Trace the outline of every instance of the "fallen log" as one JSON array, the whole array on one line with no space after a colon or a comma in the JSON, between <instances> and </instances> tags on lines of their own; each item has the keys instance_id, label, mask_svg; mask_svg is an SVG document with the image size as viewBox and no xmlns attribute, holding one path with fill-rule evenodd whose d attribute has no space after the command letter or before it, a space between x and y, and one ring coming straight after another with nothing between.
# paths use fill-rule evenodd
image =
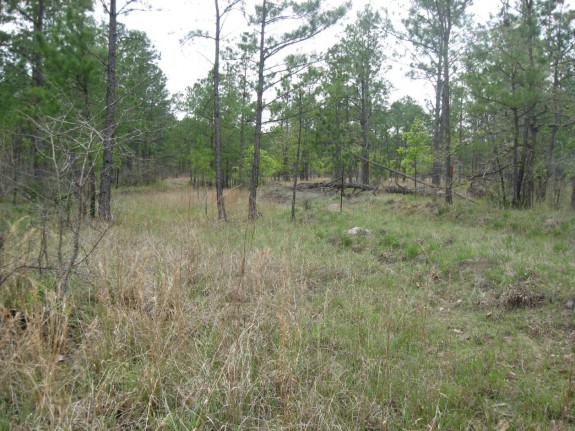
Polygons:
<instances>
[{"instance_id":1,"label":"fallen log","mask_svg":"<svg viewBox=\"0 0 575 431\"><path fill-rule=\"evenodd\" d=\"M419 187L415 188L404 187L396 183L397 184L384 186L383 185L382 190L384 193L397 194L412 195L429 196L433 196L442 192L438 190L430 190L423 187Z\"/></svg>"},{"instance_id":2,"label":"fallen log","mask_svg":"<svg viewBox=\"0 0 575 431\"><path fill-rule=\"evenodd\" d=\"M332 181L330 182L304 183L298 183L297 190L322 190L320 191L329 190L335 190L348 189L353 189L355 193L355 191L370 191L375 192L380 188L377 186L375 186L358 183L344 183L342 186L342 183L338 181Z\"/></svg>"},{"instance_id":3,"label":"fallen log","mask_svg":"<svg viewBox=\"0 0 575 431\"><path fill-rule=\"evenodd\" d=\"M388 170L388 171L401 176L402 178L411 180L426 187L437 190L437 194L444 193L444 189L438 186L431 184L425 183L425 182L410 176L406 175L406 174L386 166L379 163L374 162L359 156L355 155L353 156L357 159L363 161L375 166ZM451 189L451 193L463 199L467 200L471 202L476 203L475 201L465 196L458 193Z\"/></svg>"}]
</instances>

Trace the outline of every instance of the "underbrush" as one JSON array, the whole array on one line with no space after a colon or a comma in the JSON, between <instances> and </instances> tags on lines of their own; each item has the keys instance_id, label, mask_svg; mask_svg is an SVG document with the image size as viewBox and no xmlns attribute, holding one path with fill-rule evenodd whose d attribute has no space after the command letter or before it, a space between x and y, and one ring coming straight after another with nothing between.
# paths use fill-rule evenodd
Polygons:
<instances>
[{"instance_id":1,"label":"underbrush","mask_svg":"<svg viewBox=\"0 0 575 431\"><path fill-rule=\"evenodd\" d=\"M575 216L567 212L497 210L480 204L458 202L450 208L427 198L361 195L345 199L341 213L335 197L308 194L300 200L296 222L291 222L289 204L264 194L259 203L260 219L255 223L246 222L247 195L235 189L226 195L229 223L215 222L214 196L179 185L117 196L115 223L71 281L72 287L64 297L55 296L53 276L17 271L1 288L2 317L0 333L0 429L181 430L205 429L512 430L568 430L574 427L575 318L573 312L575 269ZM358 226L370 231L363 235L350 235L348 229Z\"/></svg>"}]
</instances>

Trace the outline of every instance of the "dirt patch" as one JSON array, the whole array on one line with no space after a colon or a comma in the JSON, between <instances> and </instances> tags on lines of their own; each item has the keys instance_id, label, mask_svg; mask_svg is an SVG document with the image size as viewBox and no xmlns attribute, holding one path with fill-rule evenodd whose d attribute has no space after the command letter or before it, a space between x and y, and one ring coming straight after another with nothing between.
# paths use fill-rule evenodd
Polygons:
<instances>
[{"instance_id":1,"label":"dirt patch","mask_svg":"<svg viewBox=\"0 0 575 431\"><path fill-rule=\"evenodd\" d=\"M324 268L320 267L318 268L314 268L307 271L303 275L306 283L305 283L309 290L325 289L325 286L337 281L347 280L351 278L351 275L349 269L343 268Z\"/></svg>"},{"instance_id":2,"label":"dirt patch","mask_svg":"<svg viewBox=\"0 0 575 431\"><path fill-rule=\"evenodd\" d=\"M492 267L494 263L490 259L483 257L475 257L473 258L465 259L458 262L457 265L459 269L469 269L475 272L482 272Z\"/></svg>"},{"instance_id":3,"label":"dirt patch","mask_svg":"<svg viewBox=\"0 0 575 431\"><path fill-rule=\"evenodd\" d=\"M406 260L405 256L401 253L397 251L391 250L387 250L382 252L376 256L377 261L382 264L396 264L402 262Z\"/></svg>"},{"instance_id":4,"label":"dirt patch","mask_svg":"<svg viewBox=\"0 0 575 431\"><path fill-rule=\"evenodd\" d=\"M291 202L292 196L289 189L285 187L276 187L267 189L262 193L262 197L267 200L279 203L286 203Z\"/></svg>"}]
</instances>

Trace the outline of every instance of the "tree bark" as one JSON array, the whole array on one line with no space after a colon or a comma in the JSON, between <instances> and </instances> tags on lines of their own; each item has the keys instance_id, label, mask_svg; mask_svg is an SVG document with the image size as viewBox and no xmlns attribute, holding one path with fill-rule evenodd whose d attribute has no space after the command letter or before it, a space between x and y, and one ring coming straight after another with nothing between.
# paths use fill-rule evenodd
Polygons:
<instances>
[{"instance_id":1,"label":"tree bark","mask_svg":"<svg viewBox=\"0 0 575 431\"><path fill-rule=\"evenodd\" d=\"M110 6L108 11L109 17L108 50L107 79L106 111L104 128L103 151L103 163L100 181L99 212L99 217L103 220L108 221L112 219L111 208L111 191L113 172L113 139L115 124L115 104L116 82L116 58L117 36L117 21L116 0L110 0Z\"/></svg>"},{"instance_id":2,"label":"tree bark","mask_svg":"<svg viewBox=\"0 0 575 431\"><path fill-rule=\"evenodd\" d=\"M519 164L518 177L521 182L520 192L516 201L516 207L527 208L532 207L533 186L533 182L532 178L534 149L537 131L534 123L535 119L531 109L525 120L523 142L523 148Z\"/></svg>"},{"instance_id":3,"label":"tree bark","mask_svg":"<svg viewBox=\"0 0 575 431\"><path fill-rule=\"evenodd\" d=\"M553 123L550 127L549 142L545 164L547 178L551 178L553 189L552 197L553 201L553 207L558 209L558 196L560 195L561 185L561 177L560 170L554 159L555 157L555 143L560 121L558 96L559 82L559 67L558 62L556 59L553 64L553 75L552 98L551 102L553 113ZM543 198L545 198L547 190L545 190Z\"/></svg>"},{"instance_id":4,"label":"tree bark","mask_svg":"<svg viewBox=\"0 0 575 431\"><path fill-rule=\"evenodd\" d=\"M291 217L292 221L295 221L295 211L296 195L298 176L299 167L300 161L300 153L302 140L303 120L302 91L301 88L298 95L299 97L299 111L298 138L296 155L296 159L294 164L293 173L293 190L292 194Z\"/></svg>"},{"instance_id":5,"label":"tree bark","mask_svg":"<svg viewBox=\"0 0 575 431\"><path fill-rule=\"evenodd\" d=\"M537 130L535 114L535 103L530 103L525 108L523 127L522 151L520 159L517 160L518 145L515 142L514 149L514 161L516 166L514 169L514 187L513 206L517 208L524 208L532 206L533 185L532 180L533 158L535 147ZM531 27L532 25L533 9L534 3L530 0L522 2L524 8L522 11L529 26L528 30L530 31L528 43L529 71L535 71L534 46L534 31ZM519 126L518 113L514 109L514 117L517 140ZM527 89L530 91L535 91L535 83L529 78L527 82Z\"/></svg>"},{"instance_id":6,"label":"tree bark","mask_svg":"<svg viewBox=\"0 0 575 431\"><path fill-rule=\"evenodd\" d=\"M239 185L242 190L245 186L244 161L244 155L246 140L246 120L245 111L248 98L247 89L247 65L244 70L242 89L242 100L240 120L240 132L239 155Z\"/></svg>"},{"instance_id":7,"label":"tree bark","mask_svg":"<svg viewBox=\"0 0 575 431\"><path fill-rule=\"evenodd\" d=\"M536 143L537 130L535 110L535 105L533 104L528 107L528 113L525 119L525 136L524 149L522 157L522 166L525 171L527 179L524 189L522 203L524 207L528 208L532 206L534 189L533 170L533 166L534 154ZM532 0L527 0L526 5L527 18L529 25L529 40L528 47L529 65L531 72L536 69L534 54L534 33L531 28L532 22L534 3ZM535 91L534 83L529 80L529 91Z\"/></svg>"},{"instance_id":8,"label":"tree bark","mask_svg":"<svg viewBox=\"0 0 575 431\"><path fill-rule=\"evenodd\" d=\"M14 137L12 144L13 144L13 166L12 164L13 172L13 205L16 205L17 201L17 197L19 185L19 174L21 167L22 149L23 145L22 138L22 133L19 129Z\"/></svg>"},{"instance_id":9,"label":"tree bark","mask_svg":"<svg viewBox=\"0 0 575 431\"><path fill-rule=\"evenodd\" d=\"M440 58L437 65L437 74L435 92L434 122L433 145L433 156L432 179L432 184L439 186L440 182L441 161L440 160L440 142L442 134L442 119L441 114L442 88L442 79L443 71L441 58Z\"/></svg>"},{"instance_id":10,"label":"tree bark","mask_svg":"<svg viewBox=\"0 0 575 431\"><path fill-rule=\"evenodd\" d=\"M361 105L360 122L362 129L362 154L363 160L361 164L361 182L364 184L369 185L370 174L369 155L369 132L368 109L368 85L367 78L363 77L361 80Z\"/></svg>"},{"instance_id":11,"label":"tree bark","mask_svg":"<svg viewBox=\"0 0 575 431\"><path fill-rule=\"evenodd\" d=\"M334 177L336 178L343 177L343 164L342 157L341 140L336 140L334 139L336 143L334 150L334 157L335 161L334 168ZM335 122L334 127L336 131L337 135L336 139L340 136L340 111L339 100L335 107Z\"/></svg>"},{"instance_id":12,"label":"tree bark","mask_svg":"<svg viewBox=\"0 0 575 431\"><path fill-rule=\"evenodd\" d=\"M45 81L43 63L43 57L38 44L37 40L43 37L45 13L45 0L38 0L36 9L33 20L33 33L35 40L34 50L32 58L32 77L33 85L38 88L44 87ZM42 150L42 141L41 132L38 126L32 125L33 130L32 135L33 168L34 178L40 182L43 175L41 158ZM40 97L36 96L33 103L38 108L41 102ZM38 112L33 116L35 125L38 122Z\"/></svg>"},{"instance_id":13,"label":"tree bark","mask_svg":"<svg viewBox=\"0 0 575 431\"><path fill-rule=\"evenodd\" d=\"M451 28L451 4L448 2L443 13L442 22L444 23L443 34L443 60L443 83L442 104L443 128L445 152L446 183L445 186L445 201L448 205L453 203L452 190L453 168L451 157L451 140L450 117L450 91L449 56L449 44Z\"/></svg>"},{"instance_id":14,"label":"tree bark","mask_svg":"<svg viewBox=\"0 0 575 431\"><path fill-rule=\"evenodd\" d=\"M87 159L89 170L87 176L88 191L87 189L88 196L83 199L89 203L89 214L93 220L96 216L96 203L97 199L96 190L96 181L95 162L92 150L92 148L88 149ZM89 87L88 79L85 75L79 83L80 88L81 88L84 101L83 117L87 124L91 123L92 117L92 112L90 100ZM85 189L83 193L87 193Z\"/></svg>"},{"instance_id":15,"label":"tree bark","mask_svg":"<svg viewBox=\"0 0 575 431\"><path fill-rule=\"evenodd\" d=\"M218 0L215 0L216 18L215 51L215 55L213 76L214 98L214 127L215 149L216 175L216 196L218 212L218 220L227 220L224 201L223 190L222 152L221 150L222 144L222 139L220 117L220 105L219 82L220 35L221 31L220 20L220 14Z\"/></svg>"},{"instance_id":16,"label":"tree bark","mask_svg":"<svg viewBox=\"0 0 575 431\"><path fill-rule=\"evenodd\" d=\"M262 131L263 102L264 82L265 50L265 35L268 6L267 0L263 0L262 5L262 14L260 32L258 72L256 111L255 133L254 150L252 166L252 173L251 177L249 199L248 220L256 220L258 215L256 203L257 195L257 190L259 179L259 170L260 154Z\"/></svg>"},{"instance_id":17,"label":"tree bark","mask_svg":"<svg viewBox=\"0 0 575 431\"><path fill-rule=\"evenodd\" d=\"M519 133L520 129L519 126L519 114L517 108L513 108L514 135L513 140L513 181L512 188L513 186L512 207L520 207L520 201L522 182L522 177L520 176L519 165Z\"/></svg>"}]
</instances>

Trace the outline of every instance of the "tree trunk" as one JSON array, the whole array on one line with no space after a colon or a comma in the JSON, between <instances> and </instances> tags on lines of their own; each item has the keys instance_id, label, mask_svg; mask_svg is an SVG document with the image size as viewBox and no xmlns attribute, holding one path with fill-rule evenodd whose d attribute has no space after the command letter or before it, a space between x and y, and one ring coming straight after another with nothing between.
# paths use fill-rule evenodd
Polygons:
<instances>
[{"instance_id":1,"label":"tree trunk","mask_svg":"<svg viewBox=\"0 0 575 431\"><path fill-rule=\"evenodd\" d=\"M533 179L533 166L534 150L537 131L535 124L534 126L535 119L532 113L527 115L525 127L524 128L524 138L523 149L519 166L519 177L522 178L522 184L521 193L519 197L519 207L528 208L532 206L534 188Z\"/></svg>"},{"instance_id":2,"label":"tree trunk","mask_svg":"<svg viewBox=\"0 0 575 431\"><path fill-rule=\"evenodd\" d=\"M559 82L558 75L558 65L556 60L554 63L554 74L552 92L552 99L551 103L553 111L553 123L550 127L549 142L545 164L547 178L551 178L552 188L553 188L552 199L554 200L553 207L557 208L558 201L554 198L560 194L561 184L561 176L559 166L555 163L554 158L555 143L560 120L559 110L558 95ZM544 191L543 199L546 195L546 190Z\"/></svg>"},{"instance_id":3,"label":"tree trunk","mask_svg":"<svg viewBox=\"0 0 575 431\"><path fill-rule=\"evenodd\" d=\"M444 12L445 14L443 21L445 24L443 38L443 97L442 104L444 144L445 146L445 163L446 173L445 201L448 205L453 203L452 190L453 168L451 157L451 140L450 117L450 103L449 48L449 44L451 25L451 10L448 4Z\"/></svg>"},{"instance_id":4,"label":"tree trunk","mask_svg":"<svg viewBox=\"0 0 575 431\"><path fill-rule=\"evenodd\" d=\"M92 154L91 152L88 156L88 162L90 166L89 179L88 178L89 186L89 191L88 189L89 197L89 201L90 217L95 219L96 215L96 203L97 199L96 190L96 180L95 165Z\"/></svg>"},{"instance_id":5,"label":"tree trunk","mask_svg":"<svg viewBox=\"0 0 575 431\"><path fill-rule=\"evenodd\" d=\"M342 144L341 140L339 135L340 127L339 110L336 106L335 117L335 130L338 135L335 141L336 142L334 150L334 157L335 161L334 168L334 177L336 178L343 177L343 171L342 148Z\"/></svg>"},{"instance_id":6,"label":"tree trunk","mask_svg":"<svg viewBox=\"0 0 575 431\"><path fill-rule=\"evenodd\" d=\"M361 182L364 184L369 185L370 174L369 155L369 139L368 135L369 131L368 116L368 85L367 78L363 77L361 80L361 107L360 122L362 129L362 154L363 160L361 164Z\"/></svg>"},{"instance_id":7,"label":"tree trunk","mask_svg":"<svg viewBox=\"0 0 575 431\"><path fill-rule=\"evenodd\" d=\"M417 159L415 159L414 162L414 188L416 195L417 193Z\"/></svg>"},{"instance_id":8,"label":"tree trunk","mask_svg":"<svg viewBox=\"0 0 575 431\"><path fill-rule=\"evenodd\" d=\"M21 155L23 143L22 140L22 133L18 130L15 135L13 141L13 180L13 205L16 205L17 201L18 188L19 178L19 173L22 168L21 163Z\"/></svg>"},{"instance_id":9,"label":"tree trunk","mask_svg":"<svg viewBox=\"0 0 575 431\"><path fill-rule=\"evenodd\" d=\"M242 110L240 118L240 132L239 155L239 183L240 189L243 189L245 185L244 170L244 155L246 139L245 132L245 127L246 123L244 110L245 108L245 99L243 99L242 106ZM245 89L244 92L245 95Z\"/></svg>"},{"instance_id":10,"label":"tree trunk","mask_svg":"<svg viewBox=\"0 0 575 431\"><path fill-rule=\"evenodd\" d=\"M522 177L520 176L519 165L519 114L517 108L513 108L514 135L513 140L513 174L512 185L513 189L512 204L513 207L520 207L520 200L522 184Z\"/></svg>"},{"instance_id":11,"label":"tree trunk","mask_svg":"<svg viewBox=\"0 0 575 431\"><path fill-rule=\"evenodd\" d=\"M112 217L111 212L111 190L113 175L113 140L115 121L115 103L116 81L116 56L117 34L117 23L116 0L110 0L109 17L108 51L107 80L106 111L104 128L103 151L103 162L100 183L99 212L99 217L103 220L109 221Z\"/></svg>"},{"instance_id":12,"label":"tree trunk","mask_svg":"<svg viewBox=\"0 0 575 431\"><path fill-rule=\"evenodd\" d=\"M283 156L283 161L282 172L278 175L278 179L282 178L284 182L289 182L291 178L291 174L289 164L290 140L285 138L284 145L282 150ZM283 120L280 124L280 129L282 129L287 136L289 136L290 130L289 126L289 122L286 121L284 124ZM292 171L293 169L293 163L292 165Z\"/></svg>"},{"instance_id":13,"label":"tree trunk","mask_svg":"<svg viewBox=\"0 0 575 431\"><path fill-rule=\"evenodd\" d=\"M505 182L504 174L503 170L501 166L499 155L497 150L497 146L494 146L494 158L496 163L496 167L498 172L501 191L501 203L503 208L507 208L507 202Z\"/></svg>"},{"instance_id":14,"label":"tree trunk","mask_svg":"<svg viewBox=\"0 0 575 431\"><path fill-rule=\"evenodd\" d=\"M249 103L248 84L247 76L248 70L248 64L243 56L242 57L243 74L242 79L241 111L240 120L240 132L239 155L239 185L242 190L245 186L245 179L244 162L246 143L246 125L248 121L246 117L246 109ZM244 51L244 55L248 56Z\"/></svg>"},{"instance_id":15,"label":"tree trunk","mask_svg":"<svg viewBox=\"0 0 575 431\"><path fill-rule=\"evenodd\" d=\"M301 163L300 161L301 169L301 173L300 178L306 181L310 180L310 154L308 148L304 146L304 148L301 152L301 157L300 155Z\"/></svg>"},{"instance_id":16,"label":"tree trunk","mask_svg":"<svg viewBox=\"0 0 575 431\"><path fill-rule=\"evenodd\" d=\"M96 202L97 198L96 193L96 182L95 163L92 148L88 148L87 160L89 169L87 175L88 195L85 199L89 205L89 214L93 220L96 216ZM89 91L89 85L88 81L84 76L84 80L80 83L84 100L84 107L83 114L84 120L88 123L90 123L92 119L92 114Z\"/></svg>"},{"instance_id":17,"label":"tree trunk","mask_svg":"<svg viewBox=\"0 0 575 431\"><path fill-rule=\"evenodd\" d=\"M440 185L440 173L441 169L440 152L440 141L442 134L442 119L441 115L442 85L443 81L442 78L443 72L441 58L438 62L435 95L434 120L433 145L433 155L432 178L432 184L438 186Z\"/></svg>"},{"instance_id":18,"label":"tree trunk","mask_svg":"<svg viewBox=\"0 0 575 431\"><path fill-rule=\"evenodd\" d=\"M257 195L257 190L259 179L259 168L262 131L263 102L264 82L265 52L265 31L268 8L267 0L263 0L262 5L262 15L260 33L258 72L256 111L255 134L254 149L250 187L248 215L248 220L255 220L258 215L256 203Z\"/></svg>"},{"instance_id":19,"label":"tree trunk","mask_svg":"<svg viewBox=\"0 0 575 431\"><path fill-rule=\"evenodd\" d=\"M525 119L525 135L526 139L524 145L524 150L522 158L522 165L524 168L527 181L524 189L523 200L523 206L528 208L532 206L534 190L533 167L534 154L536 145L537 130L535 110L535 104L529 106L528 114ZM536 68L534 54L534 39L533 32L530 32L528 47L529 63L529 69L533 72ZM527 9L528 21L531 23L533 13L534 3L532 0L526 2ZM530 91L535 91L535 83L530 80L528 82Z\"/></svg>"},{"instance_id":20,"label":"tree trunk","mask_svg":"<svg viewBox=\"0 0 575 431\"><path fill-rule=\"evenodd\" d=\"M33 19L33 33L35 40L34 50L32 58L32 77L33 85L38 88L44 87L45 81L43 63L43 58L38 42L43 36L44 29L45 7L45 0L38 0L36 12ZM37 125L39 117L37 112L33 114L34 123L32 126L33 130L32 135L33 168L34 178L40 182L43 175L42 158L43 146L41 133ZM34 106L39 107L41 101L39 96L34 97Z\"/></svg>"},{"instance_id":21,"label":"tree trunk","mask_svg":"<svg viewBox=\"0 0 575 431\"><path fill-rule=\"evenodd\" d=\"M226 215L223 192L223 184L222 155L221 150L222 142L220 118L220 105L219 82L219 68L220 46L220 16L218 0L215 0L216 16L215 52L213 79L214 95L214 126L215 148L216 176L216 196L218 212L218 219L226 221Z\"/></svg>"},{"instance_id":22,"label":"tree trunk","mask_svg":"<svg viewBox=\"0 0 575 431\"><path fill-rule=\"evenodd\" d=\"M523 147L518 164L515 169L513 206L517 208L526 208L532 205L533 184L532 176L533 162L537 129L534 110L536 104L532 103L525 108L523 128ZM528 43L529 69L531 71L535 70L534 47L534 36L530 33ZM531 23L534 5L532 1L525 1L522 5L526 8L521 12L526 15L527 21ZM531 91L535 91L535 84L530 77L527 83L527 89ZM514 110L514 117L516 132L519 128L518 117ZM516 144L514 151L514 159L518 157Z\"/></svg>"},{"instance_id":23,"label":"tree trunk","mask_svg":"<svg viewBox=\"0 0 575 431\"><path fill-rule=\"evenodd\" d=\"M302 90L300 88L299 95L299 113L298 138L296 155L296 159L294 164L293 173L293 190L292 194L291 217L292 221L295 221L295 214L296 192L297 187L298 175L300 160L300 153L302 140L303 118L302 94Z\"/></svg>"}]
</instances>

